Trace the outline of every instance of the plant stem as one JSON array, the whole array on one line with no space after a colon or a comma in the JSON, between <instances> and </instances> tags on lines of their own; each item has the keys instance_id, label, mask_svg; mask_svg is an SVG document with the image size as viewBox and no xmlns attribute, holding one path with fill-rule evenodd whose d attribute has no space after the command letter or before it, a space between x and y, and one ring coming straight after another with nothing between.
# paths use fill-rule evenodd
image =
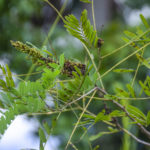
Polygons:
<instances>
[{"instance_id":1,"label":"plant stem","mask_svg":"<svg viewBox=\"0 0 150 150\"><path fill-rule=\"evenodd\" d=\"M131 85L133 87L137 74L141 63L139 59L139 61L135 72ZM142 55L143 57L144 51L144 50L143 48Z\"/></svg>"},{"instance_id":2,"label":"plant stem","mask_svg":"<svg viewBox=\"0 0 150 150\"><path fill-rule=\"evenodd\" d=\"M59 11L52 3L47 0L43 0L46 2L54 9L59 16L63 21L64 23L64 18L63 17Z\"/></svg>"},{"instance_id":3,"label":"plant stem","mask_svg":"<svg viewBox=\"0 0 150 150\"><path fill-rule=\"evenodd\" d=\"M90 52L84 43L82 43L88 54L90 58L95 69L98 75L98 78L103 89L105 89L102 81L101 76L97 68L93 58Z\"/></svg>"},{"instance_id":4,"label":"plant stem","mask_svg":"<svg viewBox=\"0 0 150 150\"><path fill-rule=\"evenodd\" d=\"M132 53L117 63L111 68L108 70L103 74L102 73L101 78L103 77L115 68L122 63L134 55L140 51L144 48L146 48L149 44L150 46L150 42L144 45L144 46L137 50ZM100 77L98 78L97 79L98 81L100 79Z\"/></svg>"},{"instance_id":5,"label":"plant stem","mask_svg":"<svg viewBox=\"0 0 150 150\"><path fill-rule=\"evenodd\" d=\"M146 34L150 32L150 29L146 30L148 31L143 32L143 33L132 40L124 45L120 47L105 55L100 58L103 59L115 53L129 45L133 42L137 40L135 39L138 39Z\"/></svg>"},{"instance_id":6,"label":"plant stem","mask_svg":"<svg viewBox=\"0 0 150 150\"><path fill-rule=\"evenodd\" d=\"M95 13L94 12L94 0L92 0L92 14L94 27L94 30L97 31L96 28Z\"/></svg>"},{"instance_id":7,"label":"plant stem","mask_svg":"<svg viewBox=\"0 0 150 150\"><path fill-rule=\"evenodd\" d=\"M97 91L98 90L95 90L92 95L90 99L85 107L82 112L77 122L76 123L74 128L71 134L69 139L65 148L65 150L67 149L70 143L74 133L75 133L77 127L83 115L87 109L93 98Z\"/></svg>"},{"instance_id":8,"label":"plant stem","mask_svg":"<svg viewBox=\"0 0 150 150\"><path fill-rule=\"evenodd\" d=\"M125 107L121 105L121 104L114 100L111 101L124 111L129 118L135 122L136 122L136 120L130 116L129 112L125 109ZM150 132L145 129L140 123L136 123L136 124L141 130L146 136L147 134L147 136L150 140Z\"/></svg>"},{"instance_id":9,"label":"plant stem","mask_svg":"<svg viewBox=\"0 0 150 150\"><path fill-rule=\"evenodd\" d=\"M30 75L33 71L35 67L35 66L36 65L32 64L27 74L27 75L24 80L27 81L29 79Z\"/></svg>"},{"instance_id":10,"label":"plant stem","mask_svg":"<svg viewBox=\"0 0 150 150\"><path fill-rule=\"evenodd\" d=\"M42 47L47 44L48 40L52 34L55 28L58 23L58 22L60 19L61 18L64 22L64 20L61 14L62 14L67 4L68 0L65 0L65 1L62 7L61 8L60 12L57 10L55 6L51 4L48 0L43 0L46 2L56 11L58 15L54 22L52 26L49 30L48 35L44 41L42 45ZM35 66L33 63L29 70L25 79L26 82L29 78L31 76L28 74L31 74L35 67Z\"/></svg>"},{"instance_id":11,"label":"plant stem","mask_svg":"<svg viewBox=\"0 0 150 150\"><path fill-rule=\"evenodd\" d=\"M58 15L55 20L53 24L49 30L48 35L45 40L44 39L43 45L46 45L48 41L48 40L52 34L54 30L60 19L60 18L63 19L59 16L61 15ZM63 5L60 10L60 13L58 14L63 14L64 10L66 7L68 0L65 0L64 4ZM45 1L51 6L52 4L48 1L49 2ZM54 5L52 8L54 9ZM50 3L51 4L49 4L49 3Z\"/></svg>"},{"instance_id":12,"label":"plant stem","mask_svg":"<svg viewBox=\"0 0 150 150\"><path fill-rule=\"evenodd\" d=\"M129 135L135 140L140 143L145 145L150 146L150 143L146 142L142 140L141 140L127 130L123 128L120 129Z\"/></svg>"}]
</instances>

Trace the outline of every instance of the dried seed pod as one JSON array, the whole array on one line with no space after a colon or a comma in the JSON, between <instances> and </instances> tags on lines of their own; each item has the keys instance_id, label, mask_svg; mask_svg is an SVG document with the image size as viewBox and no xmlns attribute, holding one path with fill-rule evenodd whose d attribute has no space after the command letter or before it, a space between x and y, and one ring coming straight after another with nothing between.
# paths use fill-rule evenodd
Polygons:
<instances>
[{"instance_id":1,"label":"dried seed pod","mask_svg":"<svg viewBox=\"0 0 150 150\"><path fill-rule=\"evenodd\" d=\"M76 72L75 67L75 66L79 68L83 76L85 74L86 66L85 64L77 63L69 61L67 61L64 63L64 67L63 72L71 77L72 77L72 72Z\"/></svg>"},{"instance_id":2,"label":"dried seed pod","mask_svg":"<svg viewBox=\"0 0 150 150\"><path fill-rule=\"evenodd\" d=\"M100 38L99 37L97 45L99 49L104 43L104 40Z\"/></svg>"},{"instance_id":3,"label":"dried seed pod","mask_svg":"<svg viewBox=\"0 0 150 150\"><path fill-rule=\"evenodd\" d=\"M60 64L51 58L49 57L44 57L36 48L32 47L29 46L19 41L10 41L13 46L18 50L24 53L28 54L28 56L32 57L32 59L33 63L34 63L41 66L42 65L47 65L48 68L50 68L49 62L50 63ZM63 73L69 76L69 77L73 77L72 72L76 72L75 67L75 66L78 67L83 75L85 74L86 66L83 64L70 61L65 61L63 71L62 69L62 73Z\"/></svg>"}]
</instances>

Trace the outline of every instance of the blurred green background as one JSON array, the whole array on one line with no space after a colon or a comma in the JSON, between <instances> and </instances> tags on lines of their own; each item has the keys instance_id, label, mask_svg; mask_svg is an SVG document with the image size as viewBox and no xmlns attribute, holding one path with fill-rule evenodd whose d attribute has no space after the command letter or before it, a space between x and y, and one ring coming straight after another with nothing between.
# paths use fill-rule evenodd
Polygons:
<instances>
[{"instance_id":1,"label":"blurred green background","mask_svg":"<svg viewBox=\"0 0 150 150\"><path fill-rule=\"evenodd\" d=\"M55 51L57 56L64 52L66 58L71 59L76 59L84 63L86 56L86 54L80 42L76 39L70 36L65 29L61 20L59 22L53 30L51 28L57 16L56 12L44 2L41 0L19 0L21 1L13 0L0 0L0 64L8 63L12 71L18 74L28 73L31 66L31 61L26 59L25 55L14 49L10 44L10 40L18 40L24 42L28 41L40 48L42 47L44 42L50 30L52 33L46 45L51 53ZM150 17L147 12L150 8L150 0L113 0L112 1L106 0L94 0L97 26L99 36L104 40L104 44L101 49L101 55L104 55L123 45L125 43L120 38L124 36L123 31L126 30L135 31L137 25L143 27L138 21L139 17L138 18L139 13L145 13L146 17ZM56 129L53 134L60 140L60 147L57 149L64 149L64 147L76 121L74 114L64 113L60 118L57 124ZM100 145L100 150L125 150L123 147L123 139L121 139L123 133L118 133L120 134L107 135L95 141L92 146ZM103 79L106 88L110 93L114 93L115 87L124 85L130 81L133 74L122 75L115 73L111 73ZM103 60L101 68L101 73L103 73L132 51L130 47L126 47L118 53L116 53ZM90 19L91 8L90 4L84 4L78 0L69 1L63 14L64 15L72 13L76 15L79 18L81 12L84 8L88 8L89 17ZM86 150L90 149L88 143L87 136L82 141L78 142L78 137L84 132L80 129L78 129L73 140L76 142L79 149ZM131 139L130 142L130 150L148 150L147 147L137 143ZM137 59L133 57L125 62L121 67L129 66L129 68L135 68L137 64ZM93 134L106 129L104 124L100 123L92 128L89 133ZM148 72L143 66L140 70L137 78L143 81ZM90 109L96 113L103 108L103 104L98 103L98 105L91 103ZM145 113L148 110L149 104L140 101L136 103ZM55 7L60 10L64 2L63 0L51 0ZM146 138L134 127L130 130L142 139ZM50 120L52 117L38 117L39 121L46 119ZM99 61L99 57L95 54L95 59L98 64ZM31 80L35 80L36 76L30 78ZM98 52L93 51L93 55ZM104 8L104 10L100 10L99 8ZM136 83L136 87L138 91L138 86ZM147 52L146 55L150 55Z\"/></svg>"}]
</instances>

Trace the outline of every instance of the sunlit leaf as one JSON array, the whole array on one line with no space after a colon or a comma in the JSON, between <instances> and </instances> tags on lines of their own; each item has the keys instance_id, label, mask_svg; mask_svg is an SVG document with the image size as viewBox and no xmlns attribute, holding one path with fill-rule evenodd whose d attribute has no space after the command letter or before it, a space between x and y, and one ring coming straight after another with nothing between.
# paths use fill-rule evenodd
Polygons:
<instances>
[{"instance_id":1,"label":"sunlit leaf","mask_svg":"<svg viewBox=\"0 0 150 150\"><path fill-rule=\"evenodd\" d=\"M94 135L89 138L90 141L93 141L99 138L104 135L107 135L118 132L118 130L113 130L110 132L99 132L98 134Z\"/></svg>"},{"instance_id":2,"label":"sunlit leaf","mask_svg":"<svg viewBox=\"0 0 150 150\"><path fill-rule=\"evenodd\" d=\"M95 140L106 134L108 134L108 132L99 132L98 134L94 135L89 138L90 141L94 141Z\"/></svg>"},{"instance_id":3,"label":"sunlit leaf","mask_svg":"<svg viewBox=\"0 0 150 150\"><path fill-rule=\"evenodd\" d=\"M119 111L120 110L116 110L112 111L109 115L109 116L114 117L120 117L125 116L125 112Z\"/></svg>"},{"instance_id":4,"label":"sunlit leaf","mask_svg":"<svg viewBox=\"0 0 150 150\"><path fill-rule=\"evenodd\" d=\"M111 119L112 118L108 115L104 113L106 112L104 110L99 113L98 114L95 119L95 122L102 121L107 120L105 121L110 121Z\"/></svg>"},{"instance_id":5,"label":"sunlit leaf","mask_svg":"<svg viewBox=\"0 0 150 150\"><path fill-rule=\"evenodd\" d=\"M126 30L125 32L124 30L124 34L129 37L131 38L135 38L137 35L134 33Z\"/></svg>"},{"instance_id":6,"label":"sunlit leaf","mask_svg":"<svg viewBox=\"0 0 150 150\"><path fill-rule=\"evenodd\" d=\"M122 73L134 72L136 70L130 69L116 69L114 70L113 71L113 72Z\"/></svg>"},{"instance_id":7,"label":"sunlit leaf","mask_svg":"<svg viewBox=\"0 0 150 150\"><path fill-rule=\"evenodd\" d=\"M137 53L136 55L137 57L140 61L140 62L144 63L142 64L144 65L148 68L150 69L150 65L148 61L141 56L141 55Z\"/></svg>"},{"instance_id":8,"label":"sunlit leaf","mask_svg":"<svg viewBox=\"0 0 150 150\"><path fill-rule=\"evenodd\" d=\"M139 81L140 86L141 85L143 91L144 89L145 94L149 96L150 96L150 91L149 87L142 83L142 81Z\"/></svg>"},{"instance_id":9,"label":"sunlit leaf","mask_svg":"<svg viewBox=\"0 0 150 150\"><path fill-rule=\"evenodd\" d=\"M150 27L147 21L143 15L141 14L140 13L140 17L142 21L146 28L150 28Z\"/></svg>"},{"instance_id":10,"label":"sunlit leaf","mask_svg":"<svg viewBox=\"0 0 150 150\"><path fill-rule=\"evenodd\" d=\"M121 39L127 43L131 41L127 38L125 37L121 37L123 38Z\"/></svg>"},{"instance_id":11,"label":"sunlit leaf","mask_svg":"<svg viewBox=\"0 0 150 150\"><path fill-rule=\"evenodd\" d=\"M104 96L105 99L116 100L118 98L116 96L107 94L105 95Z\"/></svg>"},{"instance_id":12,"label":"sunlit leaf","mask_svg":"<svg viewBox=\"0 0 150 150\"><path fill-rule=\"evenodd\" d=\"M115 89L118 95L122 97L129 97L129 93L122 89L117 87L116 89Z\"/></svg>"},{"instance_id":13,"label":"sunlit leaf","mask_svg":"<svg viewBox=\"0 0 150 150\"><path fill-rule=\"evenodd\" d=\"M125 85L127 86L129 93L130 91L131 96L135 98L136 96L135 92L133 88L130 84Z\"/></svg>"},{"instance_id":14,"label":"sunlit leaf","mask_svg":"<svg viewBox=\"0 0 150 150\"><path fill-rule=\"evenodd\" d=\"M61 54L59 60L60 66L63 67L64 65L65 60L64 55L65 54Z\"/></svg>"},{"instance_id":15,"label":"sunlit leaf","mask_svg":"<svg viewBox=\"0 0 150 150\"><path fill-rule=\"evenodd\" d=\"M126 109L127 107L127 110L130 114L136 121L145 125L146 123L146 117L144 113L139 109L138 108L131 105L127 105Z\"/></svg>"},{"instance_id":16,"label":"sunlit leaf","mask_svg":"<svg viewBox=\"0 0 150 150\"><path fill-rule=\"evenodd\" d=\"M93 119L95 119L95 117L91 115L84 114L83 117Z\"/></svg>"},{"instance_id":17,"label":"sunlit leaf","mask_svg":"<svg viewBox=\"0 0 150 150\"><path fill-rule=\"evenodd\" d=\"M79 0L82 2L87 3L91 3L91 0Z\"/></svg>"},{"instance_id":18,"label":"sunlit leaf","mask_svg":"<svg viewBox=\"0 0 150 150\"><path fill-rule=\"evenodd\" d=\"M47 53L50 57L53 56L52 53L51 53L47 50L43 50L43 52Z\"/></svg>"},{"instance_id":19,"label":"sunlit leaf","mask_svg":"<svg viewBox=\"0 0 150 150\"><path fill-rule=\"evenodd\" d=\"M96 145L93 150L99 150L100 146L98 145Z\"/></svg>"}]
</instances>

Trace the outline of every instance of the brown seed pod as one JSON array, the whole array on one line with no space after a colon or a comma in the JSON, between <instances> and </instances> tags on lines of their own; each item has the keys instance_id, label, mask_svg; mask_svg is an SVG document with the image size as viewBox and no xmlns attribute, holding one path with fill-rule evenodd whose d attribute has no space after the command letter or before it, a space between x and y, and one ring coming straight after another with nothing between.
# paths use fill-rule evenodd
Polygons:
<instances>
[{"instance_id":1,"label":"brown seed pod","mask_svg":"<svg viewBox=\"0 0 150 150\"><path fill-rule=\"evenodd\" d=\"M99 37L97 45L99 49L104 43L104 40L100 38Z\"/></svg>"},{"instance_id":2,"label":"brown seed pod","mask_svg":"<svg viewBox=\"0 0 150 150\"><path fill-rule=\"evenodd\" d=\"M38 65L47 65L47 67L52 69L49 64L50 63L60 64L54 60L52 59L54 58L47 57L49 58L44 57L36 48L33 48L19 41L11 41L11 43L14 47L20 51L25 53L32 58L33 63L36 63ZM74 76L73 75L72 72L76 72L75 68L74 68L75 66L79 68L83 76L85 73L86 69L86 65L84 64L74 62L67 60L64 62L64 67L62 71L62 73L63 73L69 76L70 77Z\"/></svg>"}]
</instances>

